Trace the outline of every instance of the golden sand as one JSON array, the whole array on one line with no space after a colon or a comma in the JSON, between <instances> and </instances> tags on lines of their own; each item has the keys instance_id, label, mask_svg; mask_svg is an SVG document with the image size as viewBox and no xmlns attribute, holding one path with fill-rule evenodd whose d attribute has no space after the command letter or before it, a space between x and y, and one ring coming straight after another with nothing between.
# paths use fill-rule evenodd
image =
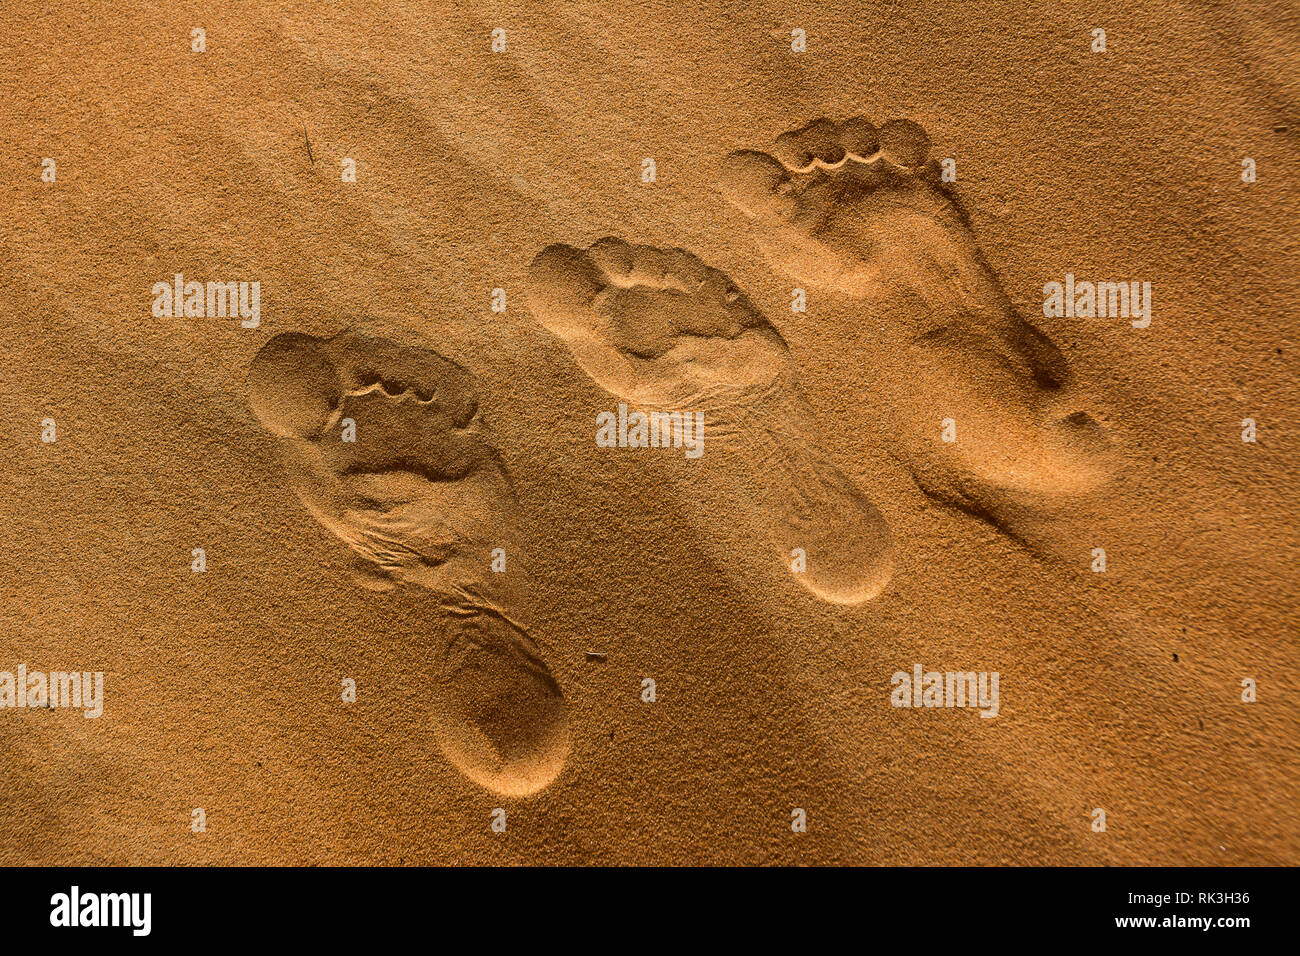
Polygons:
<instances>
[{"instance_id":1,"label":"golden sand","mask_svg":"<svg viewBox=\"0 0 1300 956\"><path fill-rule=\"evenodd\" d=\"M8 303L0 381L3 619L0 623L0 863L769 863L1294 864L1300 861L1297 680L1296 383L1300 18L1288 2L584 3L155 3L0 5L0 287ZM17 697L17 668L103 674L102 714ZM914 670L998 677L996 706L923 707ZM684 442L637 448L636 428L654 413L704 425ZM1049 287L1124 282L1127 309L1112 296L1051 308Z\"/></svg>"}]
</instances>

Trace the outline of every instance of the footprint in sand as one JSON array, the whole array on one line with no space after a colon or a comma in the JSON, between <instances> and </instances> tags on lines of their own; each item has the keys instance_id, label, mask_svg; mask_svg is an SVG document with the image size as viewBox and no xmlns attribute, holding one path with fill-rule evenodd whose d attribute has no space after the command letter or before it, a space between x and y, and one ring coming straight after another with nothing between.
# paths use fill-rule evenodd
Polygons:
<instances>
[{"instance_id":1,"label":"footprint in sand","mask_svg":"<svg viewBox=\"0 0 1300 956\"><path fill-rule=\"evenodd\" d=\"M448 615L450 640L434 669L439 683L434 729L443 750L464 773L478 784L505 795L524 796L543 788L560 773L569 749L566 704L522 620L526 605L525 569L516 526L517 505L511 484L479 413L475 380L465 369L433 352L347 331L328 340L294 332L275 336L255 357L247 378L248 404L260 423L278 438L292 486L313 517L355 551L366 583L379 589L411 584L432 592ZM492 571L493 551L504 549L505 572Z\"/></svg>"},{"instance_id":2,"label":"footprint in sand","mask_svg":"<svg viewBox=\"0 0 1300 956\"><path fill-rule=\"evenodd\" d=\"M1037 546L1047 522L1065 514L1080 496L1104 485L1113 468L1109 431L1089 410L1059 349L1040 331L1019 316L982 255L965 218L942 186L939 164L929 161L929 137L911 120L891 120L878 128L856 117L839 124L823 119L778 137L770 153L741 150L723 162L720 185L724 197L750 219L757 244L774 268L799 282L850 301L855 327L883 326L887 336L873 342L872 371L894 402L905 457L921 487L930 495L979 516L1025 543Z\"/></svg>"},{"instance_id":3,"label":"footprint in sand","mask_svg":"<svg viewBox=\"0 0 1300 956\"><path fill-rule=\"evenodd\" d=\"M606 237L585 250L558 244L543 249L530 266L528 298L535 317L567 344L579 366L599 385L640 412L703 413L705 458L721 457L721 505L756 527L773 553L814 596L839 604L857 604L877 595L889 580L892 568L892 545L884 518L818 448L813 418L798 388L785 340L727 276L684 251L633 245ZM705 466L695 474L719 474Z\"/></svg>"}]
</instances>

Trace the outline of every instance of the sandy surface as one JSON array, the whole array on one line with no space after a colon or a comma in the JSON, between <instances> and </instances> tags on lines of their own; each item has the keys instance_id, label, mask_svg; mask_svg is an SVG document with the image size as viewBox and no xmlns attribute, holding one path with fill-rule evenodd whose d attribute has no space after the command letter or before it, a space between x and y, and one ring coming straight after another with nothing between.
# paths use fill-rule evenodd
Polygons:
<instances>
[{"instance_id":1,"label":"sandy surface","mask_svg":"<svg viewBox=\"0 0 1300 956\"><path fill-rule=\"evenodd\" d=\"M7 305L0 378L0 669L103 671L103 716L40 708L0 709L0 863L833 863L1294 864L1299 863L1296 536L1298 22L1289 3L704 3L435 5L160 3L0 7L0 283ZM914 120L958 173L948 190L1009 303L1059 348L1106 434L1105 478L1063 498L1054 482L981 518L926 478L943 416L933 390L982 361L980 339L915 363L917 324L934 316L922 293L882 299L795 279L720 185L734 150L768 150L782 131L853 117ZM520 683L508 714L448 715L447 681L437 668L462 625L446 586L413 557L383 589L357 586L357 553L305 507L300 472L312 443L273 433L250 407L250 367L277 335L300 332L324 341L362 323L371 337L436 353L471 376L493 476L472 515L507 515L511 552L528 554L509 597L471 595L510 613L510 648L532 647L562 698L562 714ZM796 380L768 419L691 461L677 450L598 447L594 417L618 406L613 365L575 353L561 292L539 298L537 254L557 242L581 250L603 237L686 250L730 279L774 347L734 374ZM851 604L825 600L772 557L773 499L805 487L802 461L814 460L888 525L889 575L878 595ZM530 797L477 784L443 751L471 723L497 719L528 748L538 720L560 729ZM1000 673L1000 713L891 707L891 674L925 669ZM1152 319L1043 317L1043 285L1066 277L1152 283ZM260 325L219 317L155 317L151 287L180 273L197 281L259 281ZM880 246L881 282L961 274L967 250L922 238ZM1005 420L1007 406L976 391L971 408ZM807 312L790 311L794 287L808 287ZM790 51L793 28L807 30L807 51ZM1258 181L1242 183L1242 158L1255 159ZM832 541L866 540L832 522Z\"/></svg>"}]
</instances>

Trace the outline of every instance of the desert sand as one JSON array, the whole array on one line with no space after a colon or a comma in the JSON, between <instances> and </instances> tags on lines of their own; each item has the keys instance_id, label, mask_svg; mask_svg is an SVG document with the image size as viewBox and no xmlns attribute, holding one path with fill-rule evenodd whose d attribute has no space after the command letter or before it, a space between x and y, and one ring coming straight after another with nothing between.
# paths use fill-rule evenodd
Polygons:
<instances>
[{"instance_id":1,"label":"desert sand","mask_svg":"<svg viewBox=\"0 0 1300 956\"><path fill-rule=\"evenodd\" d=\"M1296 474L1300 13L1278 2L988 2L365 4L330 2L0 6L0 274L9 331L0 364L0 754L0 864L1300 864ZM17 698L17 669L103 673L102 713ZM998 675L994 706L899 706L920 672ZM697 446L631 447L627 421L655 412L703 422ZM1051 283L1125 283L1130 309L1052 308ZM215 283L244 284L243 309L212 309Z\"/></svg>"}]
</instances>

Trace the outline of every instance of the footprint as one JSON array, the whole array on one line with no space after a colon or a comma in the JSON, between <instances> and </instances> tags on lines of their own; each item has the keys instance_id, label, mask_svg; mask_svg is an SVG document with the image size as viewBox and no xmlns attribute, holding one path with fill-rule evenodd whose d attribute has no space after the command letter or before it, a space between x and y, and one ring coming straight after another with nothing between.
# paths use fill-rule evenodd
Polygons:
<instances>
[{"instance_id":1,"label":"footprint","mask_svg":"<svg viewBox=\"0 0 1300 956\"><path fill-rule=\"evenodd\" d=\"M942 187L939 165L929 160L929 139L922 128L909 120L891 120L878 128L856 117L839 124L823 119L778 137L770 153L743 151L731 154L721 166L720 190L751 221L756 242L774 269L799 282L851 301L856 326L869 329L878 319L888 335L873 348L873 374L896 408L903 456L926 493L979 516L1031 546L1045 522L1065 513L1079 497L1104 485L1114 469L1111 433L1080 391L1064 356L1046 335L1019 316L978 247L965 217Z\"/></svg>"},{"instance_id":2,"label":"footprint","mask_svg":"<svg viewBox=\"0 0 1300 956\"><path fill-rule=\"evenodd\" d=\"M640 412L701 412L704 423L703 459L723 457L721 501L708 502L711 510L723 505L733 512L719 517L730 523L738 508L759 531L771 552L814 596L838 604L858 604L880 593L892 572L892 545L884 518L818 448L812 416L799 390L785 341L728 277L685 251L633 245L606 237L585 250L558 244L543 249L530 266L528 298L532 311L547 328L565 342L580 366L595 383ZM708 466L691 463L692 477L719 474Z\"/></svg>"},{"instance_id":3,"label":"footprint","mask_svg":"<svg viewBox=\"0 0 1300 956\"><path fill-rule=\"evenodd\" d=\"M525 627L526 571L516 525L517 502L509 479L479 413L475 380L465 369L433 352L347 331L328 340L300 333L277 334L254 358L247 377L248 404L259 422L279 439L290 483L312 516L355 551L366 584L383 590L405 584L429 590L449 617L451 639L435 666L441 693L436 704L435 731L444 752L472 781L504 795L525 796L545 787L561 770L570 747L565 699ZM504 549L505 572L492 571L493 551Z\"/></svg>"}]
</instances>

